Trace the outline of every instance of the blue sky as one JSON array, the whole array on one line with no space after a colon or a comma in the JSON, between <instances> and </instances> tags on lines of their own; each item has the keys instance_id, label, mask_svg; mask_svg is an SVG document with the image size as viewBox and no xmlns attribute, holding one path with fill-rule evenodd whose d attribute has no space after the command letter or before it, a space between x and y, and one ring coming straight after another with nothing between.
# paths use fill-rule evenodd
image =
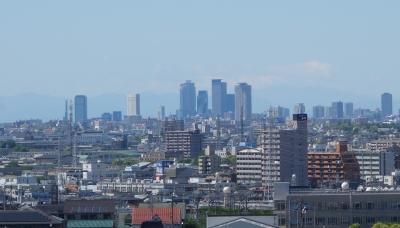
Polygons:
<instances>
[{"instance_id":1,"label":"blue sky","mask_svg":"<svg viewBox=\"0 0 400 228\"><path fill-rule=\"evenodd\" d=\"M92 115L99 115L101 110L107 111L112 108L124 110L123 95L132 92L148 94L148 100L143 100L145 114L153 114L162 101L170 112L177 108L179 83L189 79L195 81L197 89L209 89L211 78L222 78L229 82L232 92L234 83L245 81L253 86L255 111L263 111L267 105L281 104L290 107L296 102L304 102L309 106L316 104L329 104L332 100L354 101L357 106L378 107L380 94L385 91L392 92L396 103L400 102L398 88L400 84L399 59L400 52L399 1L269 1L265 0L243 1L206 0L198 1L183 0L179 1L104 1L96 0L74 1L27 1L0 1L0 77L1 81L0 98L0 121L27 117L29 113L22 113L8 104L17 96L26 95L27 99L33 94L48 97L55 97L60 100L78 94L86 94L94 99L109 94L120 96L122 100L117 106L110 102L88 111ZM42 118L56 118L63 114L63 103L56 107L43 105L48 115Z\"/></svg>"}]
</instances>

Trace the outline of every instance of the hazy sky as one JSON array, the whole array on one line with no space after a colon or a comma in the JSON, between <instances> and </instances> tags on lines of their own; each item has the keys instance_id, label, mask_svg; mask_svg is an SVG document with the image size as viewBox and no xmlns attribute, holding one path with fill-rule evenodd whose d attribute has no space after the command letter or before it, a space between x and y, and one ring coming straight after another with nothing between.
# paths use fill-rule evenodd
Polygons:
<instances>
[{"instance_id":1,"label":"hazy sky","mask_svg":"<svg viewBox=\"0 0 400 228\"><path fill-rule=\"evenodd\" d=\"M211 78L222 78L231 83L229 90L233 91L233 83L245 81L253 86L254 96L263 104L255 104L256 109L269 104L284 103L288 105L298 101L313 103L329 103L333 99L350 100L362 105L378 106L380 92L388 91L400 97L398 90L400 83L400 1L322 1L256 1L210 0L192 1L188 0L174 1L102 1L98 0L60 1L0 1L0 75L1 83L0 96L13 96L29 93L61 97L70 97L78 93L96 96L109 93L122 94L133 92L162 94L167 93L177 93L180 83L187 79L194 80L198 89L209 89Z\"/></svg>"}]
</instances>

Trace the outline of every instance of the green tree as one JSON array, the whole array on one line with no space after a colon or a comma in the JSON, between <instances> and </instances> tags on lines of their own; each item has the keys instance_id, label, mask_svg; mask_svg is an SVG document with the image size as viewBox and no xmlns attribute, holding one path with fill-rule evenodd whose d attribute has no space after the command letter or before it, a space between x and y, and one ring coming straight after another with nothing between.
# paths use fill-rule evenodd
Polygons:
<instances>
[{"instance_id":1,"label":"green tree","mask_svg":"<svg viewBox=\"0 0 400 228\"><path fill-rule=\"evenodd\" d=\"M16 145L14 149L16 152L28 152L29 150L23 146L19 145Z\"/></svg>"},{"instance_id":2,"label":"green tree","mask_svg":"<svg viewBox=\"0 0 400 228\"><path fill-rule=\"evenodd\" d=\"M118 159L113 161L112 164L115 166L130 166L134 165L138 163L138 161L132 158L128 158L124 159Z\"/></svg>"},{"instance_id":3,"label":"green tree","mask_svg":"<svg viewBox=\"0 0 400 228\"><path fill-rule=\"evenodd\" d=\"M184 228L200 228L200 225L197 220L191 219L187 219L184 223Z\"/></svg>"},{"instance_id":4,"label":"green tree","mask_svg":"<svg viewBox=\"0 0 400 228\"><path fill-rule=\"evenodd\" d=\"M13 140L8 140L0 142L0 147L3 148L14 148L16 146L16 142Z\"/></svg>"},{"instance_id":5,"label":"green tree","mask_svg":"<svg viewBox=\"0 0 400 228\"><path fill-rule=\"evenodd\" d=\"M231 166L236 166L237 159L235 155L229 155L224 159L224 163L225 163Z\"/></svg>"},{"instance_id":6,"label":"green tree","mask_svg":"<svg viewBox=\"0 0 400 228\"><path fill-rule=\"evenodd\" d=\"M19 167L19 165L17 161L13 160L12 162L11 160L9 164L7 164L7 167L11 168L12 167Z\"/></svg>"},{"instance_id":7,"label":"green tree","mask_svg":"<svg viewBox=\"0 0 400 228\"><path fill-rule=\"evenodd\" d=\"M389 228L389 225L381 223L377 223L373 225L372 228Z\"/></svg>"},{"instance_id":8,"label":"green tree","mask_svg":"<svg viewBox=\"0 0 400 228\"><path fill-rule=\"evenodd\" d=\"M351 228L360 228L360 224L352 224L348 227Z\"/></svg>"}]
</instances>

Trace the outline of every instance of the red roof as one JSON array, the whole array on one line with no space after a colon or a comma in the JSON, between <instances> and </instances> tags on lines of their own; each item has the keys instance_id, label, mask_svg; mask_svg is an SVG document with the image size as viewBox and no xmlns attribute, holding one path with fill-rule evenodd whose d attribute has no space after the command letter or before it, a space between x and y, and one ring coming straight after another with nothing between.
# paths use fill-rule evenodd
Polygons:
<instances>
[{"instance_id":1,"label":"red roof","mask_svg":"<svg viewBox=\"0 0 400 228\"><path fill-rule=\"evenodd\" d=\"M157 215L161 220L163 224L171 224L172 216L171 212L172 208L133 208L132 211L132 224L139 225L146 221L152 220L153 217ZM181 212L179 208L173 208L173 215L174 224L180 224L181 222Z\"/></svg>"}]
</instances>

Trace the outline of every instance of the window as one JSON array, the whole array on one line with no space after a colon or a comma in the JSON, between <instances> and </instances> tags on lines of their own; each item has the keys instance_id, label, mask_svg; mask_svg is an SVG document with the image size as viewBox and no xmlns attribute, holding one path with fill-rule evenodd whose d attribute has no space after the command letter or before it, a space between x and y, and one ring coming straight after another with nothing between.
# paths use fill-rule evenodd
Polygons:
<instances>
[{"instance_id":1,"label":"window","mask_svg":"<svg viewBox=\"0 0 400 228\"><path fill-rule=\"evenodd\" d=\"M362 217L358 216L354 216L356 217L353 217L353 222L351 223L355 223L362 224Z\"/></svg>"},{"instance_id":2,"label":"window","mask_svg":"<svg viewBox=\"0 0 400 228\"><path fill-rule=\"evenodd\" d=\"M361 203L360 202L357 202L353 203L353 208L358 210L361 209L362 209Z\"/></svg>"}]
</instances>

